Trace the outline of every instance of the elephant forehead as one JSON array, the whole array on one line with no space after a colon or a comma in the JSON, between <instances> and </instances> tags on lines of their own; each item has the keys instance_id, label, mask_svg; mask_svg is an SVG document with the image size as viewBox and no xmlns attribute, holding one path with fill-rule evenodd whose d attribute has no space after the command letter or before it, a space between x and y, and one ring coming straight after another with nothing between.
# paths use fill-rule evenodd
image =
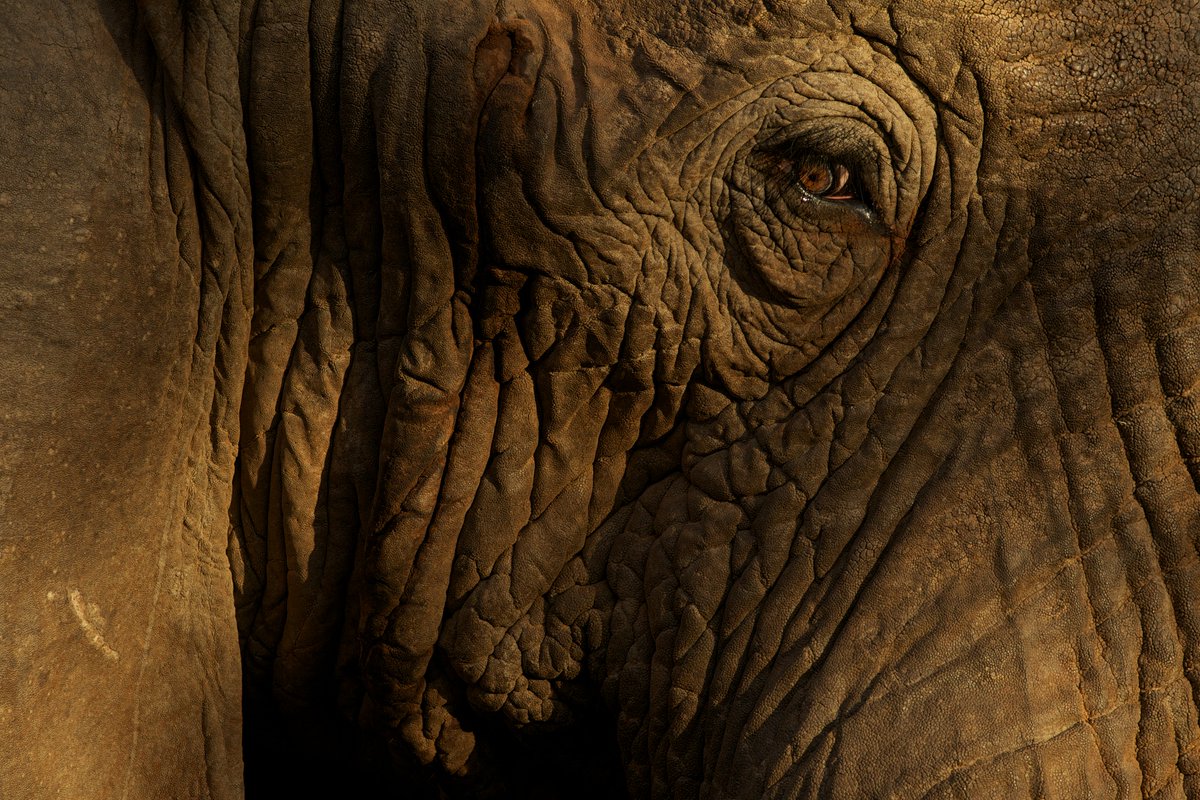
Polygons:
<instances>
[{"instance_id":1,"label":"elephant forehead","mask_svg":"<svg viewBox=\"0 0 1200 800\"><path fill-rule=\"evenodd\" d=\"M785 52L794 40L818 34L842 33L862 37L895 50L897 57L913 56L915 70L932 84L952 78L962 65L1008 75L1031 101L1055 103L1104 100L1137 85L1180 83L1195 69L1197 16L1172 1L1132 2L1125 0L1093 0L1084 3L1043 0L951 0L934 4L913 0L885 4L855 0L690 0L680 3L634 3L627 0L596 0L596 7L610 30L625 36L649 33L672 45L689 48L702 58L752 62L760 58L763 50L745 46L748 39L779 42Z\"/></svg>"},{"instance_id":2,"label":"elephant forehead","mask_svg":"<svg viewBox=\"0 0 1200 800\"><path fill-rule=\"evenodd\" d=\"M774 0L690 0L687 14L676 4L597 0L598 16L610 37L629 45L617 58L627 58L632 68L613 67L613 73L631 82L620 98L632 106L628 125L614 124L609 132L627 142L663 130L661 110L674 106L700 105L785 75L824 69L857 72L897 99L925 95L942 112L973 130L967 137L979 147L988 128L987 157L1009 164L1007 185L1024 184L1044 194L1073 190L1062 181L1104 179L1123 194L1133 182L1175 181L1196 162L1196 150L1191 146L1200 97L1193 89L1200 70L1198 16L1169 1L1092 0L1084 3L1032 0L953 0L936 4L915 0L884 4L854 0L823 2ZM1096 203L1118 196L1110 191L1097 194ZM843 91L842 101L854 104L859 98ZM1046 184L1047 173L1059 176L1056 183ZM656 84L655 74L669 76Z\"/></svg>"},{"instance_id":3,"label":"elephant forehead","mask_svg":"<svg viewBox=\"0 0 1200 800\"><path fill-rule=\"evenodd\" d=\"M999 124L1021 161L1036 170L1029 184L1045 194L1066 193L1073 203L1080 203L1077 182L1099 180L1110 188L1092 193L1089 205L1125 207L1126 198L1142 187L1159 197L1178 191L1198 159L1193 145L1200 108L1193 87L1200 69L1196 16L1167 3L1093 2L1081 4L1013 2L981 4L970 12L971 27L963 37L964 59L979 74L986 89L987 117ZM1056 175L1058 180L1046 184L1045 175Z\"/></svg>"},{"instance_id":4,"label":"elephant forehead","mask_svg":"<svg viewBox=\"0 0 1200 800\"><path fill-rule=\"evenodd\" d=\"M1197 67L1196 22L1194 14L1173 8L1171 3L1092 3L1066 9L1054 4L985 5L970 17L982 34L964 40L975 61L992 63L1001 69L1010 68L1017 83L1033 91L1022 95L1036 101L1074 101L1080 104L1105 104L1128 96L1130 92L1191 83Z\"/></svg>"}]
</instances>

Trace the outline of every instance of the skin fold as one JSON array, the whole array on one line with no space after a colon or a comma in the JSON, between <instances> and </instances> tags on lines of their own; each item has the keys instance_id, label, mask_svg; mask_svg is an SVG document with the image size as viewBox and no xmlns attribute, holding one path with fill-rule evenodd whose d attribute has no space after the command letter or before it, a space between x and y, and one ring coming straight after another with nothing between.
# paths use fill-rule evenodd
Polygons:
<instances>
[{"instance_id":1,"label":"skin fold","mask_svg":"<svg viewBox=\"0 0 1200 800\"><path fill-rule=\"evenodd\" d=\"M456 4L415 0L55 0L10 4L0 29L0 761L0 798L231 798L266 796L753 798L1200 798L1200 557L1200 264L1199 16L1182 2L685 0L505 0Z\"/></svg>"}]
</instances>

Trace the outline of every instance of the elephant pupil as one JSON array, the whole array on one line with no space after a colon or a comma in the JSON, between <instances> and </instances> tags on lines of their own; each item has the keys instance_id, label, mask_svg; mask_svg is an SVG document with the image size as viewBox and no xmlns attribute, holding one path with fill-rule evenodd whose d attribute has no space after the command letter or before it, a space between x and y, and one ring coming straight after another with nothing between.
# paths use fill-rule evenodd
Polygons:
<instances>
[{"instance_id":1,"label":"elephant pupil","mask_svg":"<svg viewBox=\"0 0 1200 800\"><path fill-rule=\"evenodd\" d=\"M826 163L802 164L799 173L799 180L804 189L812 195L822 196L833 190L835 177L833 169Z\"/></svg>"}]
</instances>

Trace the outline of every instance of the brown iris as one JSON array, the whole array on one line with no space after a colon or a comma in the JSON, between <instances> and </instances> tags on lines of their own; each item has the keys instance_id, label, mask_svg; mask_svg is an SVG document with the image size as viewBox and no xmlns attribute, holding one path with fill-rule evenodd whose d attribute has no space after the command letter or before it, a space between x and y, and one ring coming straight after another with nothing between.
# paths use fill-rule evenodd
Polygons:
<instances>
[{"instance_id":1,"label":"brown iris","mask_svg":"<svg viewBox=\"0 0 1200 800\"><path fill-rule=\"evenodd\" d=\"M810 157L797 162L794 174L801 187L810 195L832 201L846 201L854 199L850 170L843 165L818 158Z\"/></svg>"}]
</instances>

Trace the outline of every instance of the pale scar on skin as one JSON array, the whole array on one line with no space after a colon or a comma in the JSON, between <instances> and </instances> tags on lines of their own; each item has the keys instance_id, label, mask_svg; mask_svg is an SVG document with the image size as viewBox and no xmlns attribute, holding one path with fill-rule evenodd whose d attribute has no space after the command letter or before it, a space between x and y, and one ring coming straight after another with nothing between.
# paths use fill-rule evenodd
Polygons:
<instances>
[{"instance_id":1,"label":"pale scar on skin","mask_svg":"<svg viewBox=\"0 0 1200 800\"><path fill-rule=\"evenodd\" d=\"M120 656L105 640L101 632L106 623L98 607L94 604L85 604L81 594L78 589L69 589L68 594L68 600L71 608L88 640L107 660L116 662ZM49 599L53 599L55 593L51 592Z\"/></svg>"}]
</instances>

